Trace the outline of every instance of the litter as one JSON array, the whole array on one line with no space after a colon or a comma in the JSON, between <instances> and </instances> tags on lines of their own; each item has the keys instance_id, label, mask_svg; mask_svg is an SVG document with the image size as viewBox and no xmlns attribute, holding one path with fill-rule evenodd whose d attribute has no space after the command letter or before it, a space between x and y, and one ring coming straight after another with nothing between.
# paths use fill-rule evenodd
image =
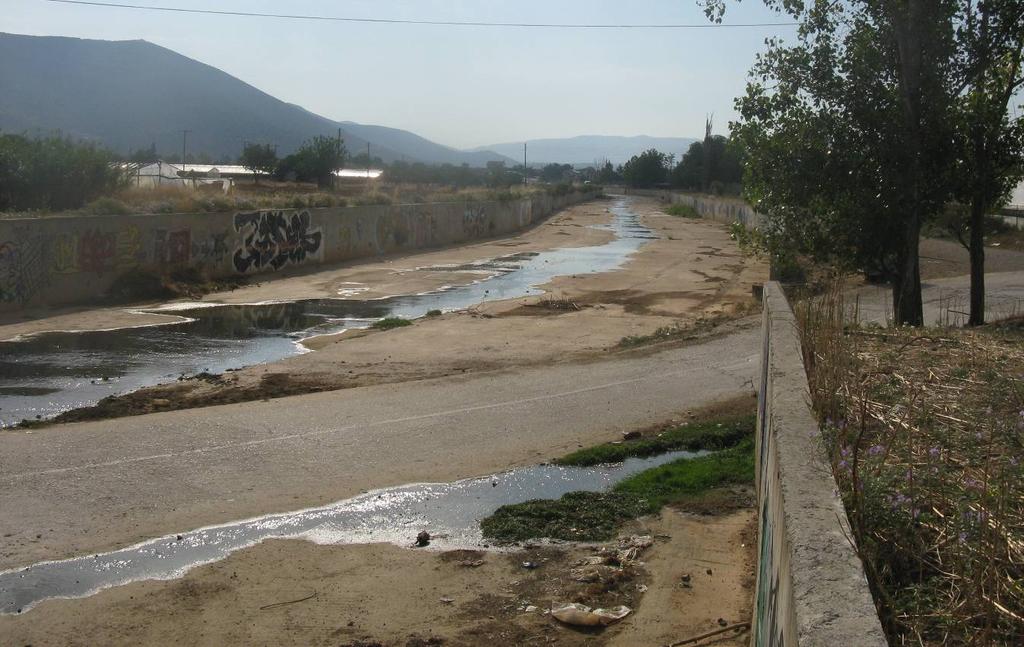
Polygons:
<instances>
[{"instance_id":1,"label":"litter","mask_svg":"<svg viewBox=\"0 0 1024 647\"><path fill-rule=\"evenodd\" d=\"M570 603L551 611L551 615L563 623L576 626L606 626L621 620L631 613L631 608L624 606L619 606L608 609L599 608L595 609L576 603Z\"/></svg>"}]
</instances>

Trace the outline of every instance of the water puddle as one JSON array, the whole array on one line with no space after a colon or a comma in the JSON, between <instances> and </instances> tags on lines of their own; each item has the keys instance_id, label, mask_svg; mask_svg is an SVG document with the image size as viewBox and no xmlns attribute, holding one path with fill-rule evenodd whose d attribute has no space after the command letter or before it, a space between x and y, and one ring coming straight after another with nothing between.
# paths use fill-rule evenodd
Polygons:
<instances>
[{"instance_id":1,"label":"water puddle","mask_svg":"<svg viewBox=\"0 0 1024 647\"><path fill-rule=\"evenodd\" d=\"M233 552L272 538L300 538L322 544L391 543L410 547L419 531L426 530L434 537L431 548L440 549L485 547L478 522L502 505L542 498L557 498L570 491L602 491L638 472L681 458L707 453L674 452L645 459L633 458L619 464L582 468L543 465L517 469L491 476L448 483L408 485L371 492L323 507L261 517L167 536L108 553L58 561L42 562L23 569L0 572L0 613L21 613L44 599L84 597L103 589L147 579L173 579L200 565L224 559Z\"/></svg>"},{"instance_id":2,"label":"water puddle","mask_svg":"<svg viewBox=\"0 0 1024 647\"><path fill-rule=\"evenodd\" d=\"M71 409L94 405L102 398L202 372L219 373L232 369L271 362L306 351L298 341L311 336L367 327L383 317L420 318L431 310L454 311L484 302L541 294L540 286L559 276L607 272L619 268L637 249L655 236L629 208L627 200L618 200L612 205L613 222L603 227L616 235L608 244L511 255L467 265L429 268L480 272L481 279L471 284L429 293L372 300L344 298L250 305L223 305L173 309L174 313L190 319L181 323L106 331L49 333L14 342L0 342L0 427L15 424L24 419L45 419ZM350 296L357 295L358 285L352 284Z\"/></svg>"}]
</instances>

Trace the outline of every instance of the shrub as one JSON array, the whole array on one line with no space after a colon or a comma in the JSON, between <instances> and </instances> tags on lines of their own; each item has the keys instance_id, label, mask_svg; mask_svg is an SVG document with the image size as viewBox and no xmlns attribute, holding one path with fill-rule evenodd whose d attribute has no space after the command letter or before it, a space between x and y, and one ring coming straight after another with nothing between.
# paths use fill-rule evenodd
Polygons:
<instances>
[{"instance_id":1,"label":"shrub","mask_svg":"<svg viewBox=\"0 0 1024 647\"><path fill-rule=\"evenodd\" d=\"M57 136L34 139L19 135L0 135L0 211L44 209L53 210L76 209L102 196L125 186L127 179L121 169L112 164L113 157L109 152L92 144Z\"/></svg>"},{"instance_id":2,"label":"shrub","mask_svg":"<svg viewBox=\"0 0 1024 647\"><path fill-rule=\"evenodd\" d=\"M101 215L125 215L131 213L132 209L125 203L117 199L109 197L102 197L93 201L87 205L86 210L92 214Z\"/></svg>"},{"instance_id":3,"label":"shrub","mask_svg":"<svg viewBox=\"0 0 1024 647\"><path fill-rule=\"evenodd\" d=\"M378 330L389 330L395 328L404 327L412 325L412 322L406 319L398 317L387 317L373 323L371 327Z\"/></svg>"},{"instance_id":4,"label":"shrub","mask_svg":"<svg viewBox=\"0 0 1024 647\"><path fill-rule=\"evenodd\" d=\"M699 214L694 207L688 205L678 204L672 204L663 210L669 215L694 219L700 218Z\"/></svg>"}]
</instances>

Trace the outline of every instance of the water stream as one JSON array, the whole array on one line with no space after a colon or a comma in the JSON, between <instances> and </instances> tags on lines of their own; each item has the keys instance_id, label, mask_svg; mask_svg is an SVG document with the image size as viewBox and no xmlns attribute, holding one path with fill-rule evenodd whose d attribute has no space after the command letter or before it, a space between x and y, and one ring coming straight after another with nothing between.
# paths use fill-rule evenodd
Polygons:
<instances>
[{"instance_id":1,"label":"water stream","mask_svg":"<svg viewBox=\"0 0 1024 647\"><path fill-rule=\"evenodd\" d=\"M433 535L432 548L485 548L478 522L502 505L542 498L557 498L570 491L603 491L622 480L657 465L705 453L675 452L644 459L631 458L619 464L583 468L543 465L517 469L494 475L449 483L404 485L368 493L322 507L271 515L165 536L112 552L58 561L42 562L22 569L0 572L0 613L21 613L44 599L84 597L103 589L145 579L173 579L198 566L223 559L233 552L272 538L301 538L323 544L386 543L411 546L418 532L425 529Z\"/></svg>"},{"instance_id":2,"label":"water stream","mask_svg":"<svg viewBox=\"0 0 1024 647\"><path fill-rule=\"evenodd\" d=\"M479 272L482 278L477 282L434 292L375 300L321 299L269 304L213 306L175 309L173 313L186 317L187 321L165 325L92 332L57 332L38 335L21 341L0 342L0 427L15 424L24 419L45 419L71 409L93 405L103 398L202 372L220 373L226 370L271 362L305 351L299 340L315 335L366 327L384 317L420 318L432 310L453 311L488 301L509 299L543 293L538 287L560 276L607 272L620 267L641 245L656 236L639 222L626 199L618 199L611 205L612 223L601 227L616 234L608 244L511 255L466 265L430 269ZM357 288L345 292L358 294Z\"/></svg>"}]
</instances>

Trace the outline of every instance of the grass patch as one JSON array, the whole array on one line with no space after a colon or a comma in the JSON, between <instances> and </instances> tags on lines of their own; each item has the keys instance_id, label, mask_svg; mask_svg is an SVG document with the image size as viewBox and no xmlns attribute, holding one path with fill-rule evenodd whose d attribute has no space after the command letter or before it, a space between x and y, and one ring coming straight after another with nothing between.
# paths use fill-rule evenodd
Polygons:
<instances>
[{"instance_id":1,"label":"grass patch","mask_svg":"<svg viewBox=\"0 0 1024 647\"><path fill-rule=\"evenodd\" d=\"M426 314L427 317L435 317L440 316L443 314L442 310L438 309L431 309L433 310L429 310Z\"/></svg>"},{"instance_id":2,"label":"grass patch","mask_svg":"<svg viewBox=\"0 0 1024 647\"><path fill-rule=\"evenodd\" d=\"M672 216L694 219L698 219L701 217L694 207L678 203L667 206L664 210L665 213Z\"/></svg>"},{"instance_id":3,"label":"grass patch","mask_svg":"<svg viewBox=\"0 0 1024 647\"><path fill-rule=\"evenodd\" d=\"M375 322L370 327L377 330L387 330L413 325L410 320L398 317L388 317Z\"/></svg>"},{"instance_id":4,"label":"grass patch","mask_svg":"<svg viewBox=\"0 0 1024 647\"><path fill-rule=\"evenodd\" d=\"M608 492L570 492L556 500L535 500L513 505L503 506L480 522L484 537L499 542L525 541L530 539L547 538L574 541L600 541L610 539L622 524L637 517L658 511L662 506L731 485L752 483L754 476L753 440L748 439L737 446L712 455L683 459L647 470L621 482Z\"/></svg>"},{"instance_id":5,"label":"grass patch","mask_svg":"<svg viewBox=\"0 0 1024 647\"><path fill-rule=\"evenodd\" d=\"M578 450L554 461L558 465L585 466L619 462L631 457L647 457L678 450L696 451L701 450L721 450L735 446L752 436L756 422L756 415L748 414L715 420L685 424L667 429L654 436L641 438L616 444L608 443Z\"/></svg>"}]
</instances>

